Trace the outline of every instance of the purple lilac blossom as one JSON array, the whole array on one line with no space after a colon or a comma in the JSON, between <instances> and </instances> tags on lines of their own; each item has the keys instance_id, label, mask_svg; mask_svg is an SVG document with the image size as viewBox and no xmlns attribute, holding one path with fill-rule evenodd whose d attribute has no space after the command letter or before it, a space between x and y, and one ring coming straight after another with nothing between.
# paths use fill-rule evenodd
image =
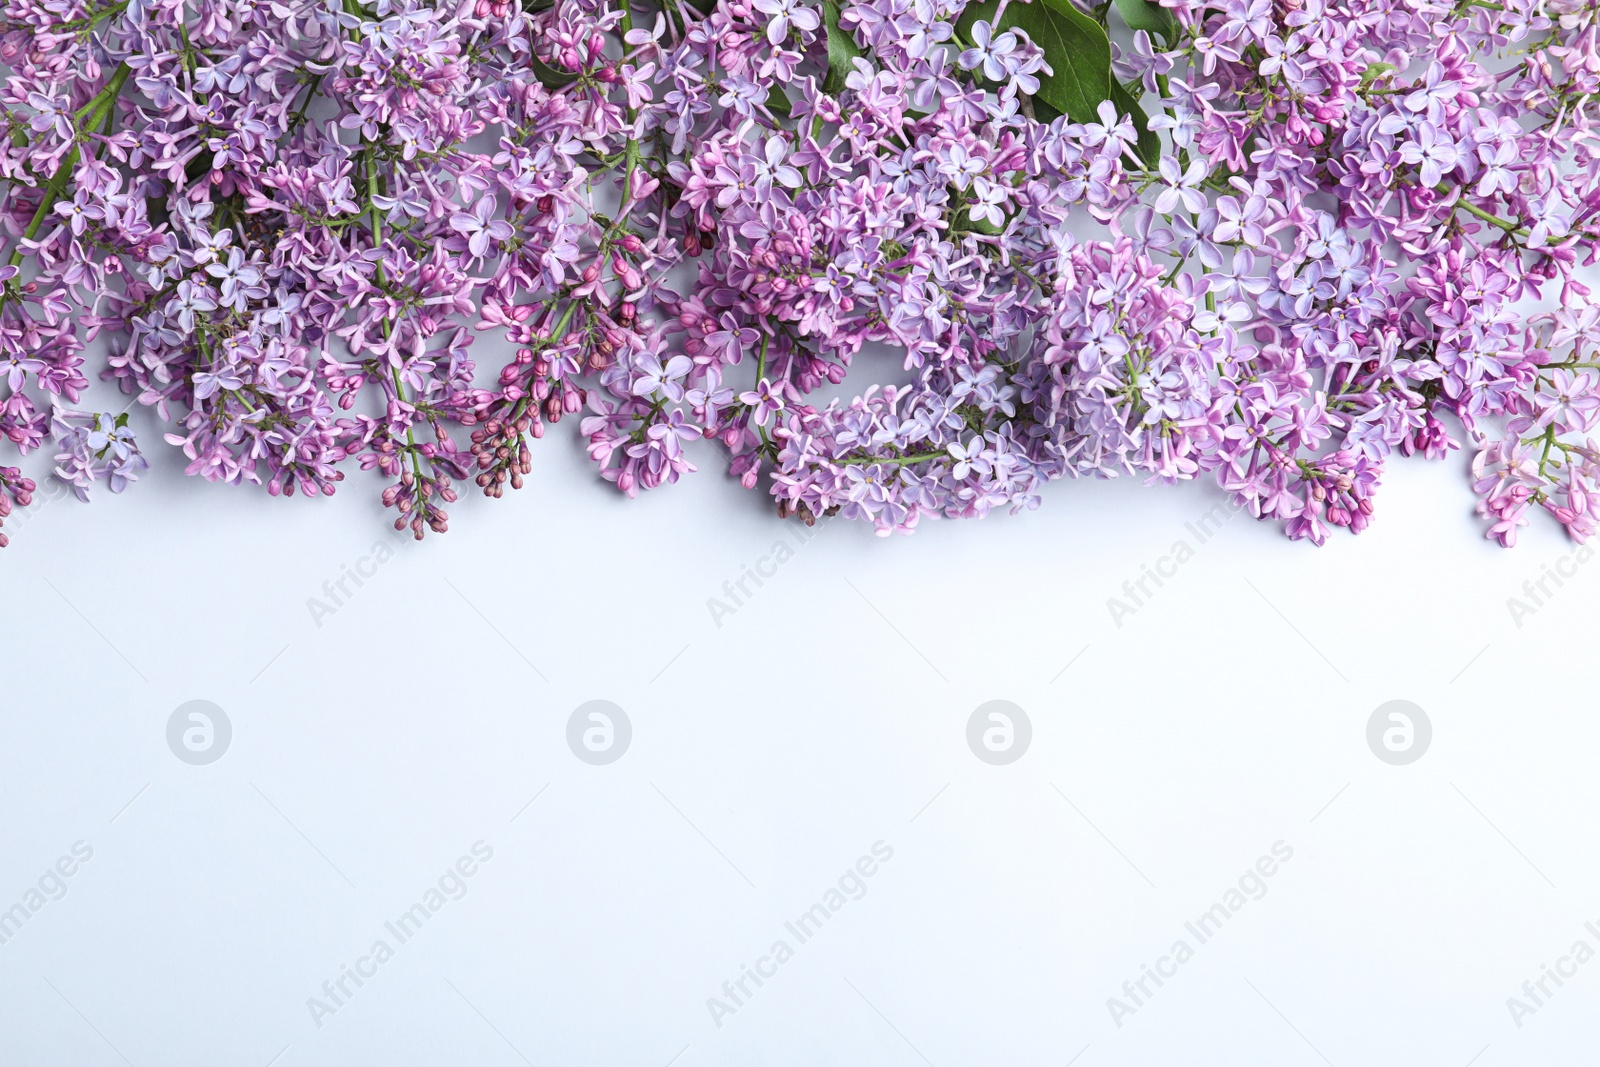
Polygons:
<instances>
[{"instance_id":1,"label":"purple lilac blossom","mask_svg":"<svg viewBox=\"0 0 1600 1067\"><path fill-rule=\"evenodd\" d=\"M90 485L104 479L113 493L120 493L144 471L148 469L148 462L140 452L126 416L106 413L89 413L57 410L53 415L52 424L57 447L55 475L71 486L79 500L88 501Z\"/></svg>"}]
</instances>

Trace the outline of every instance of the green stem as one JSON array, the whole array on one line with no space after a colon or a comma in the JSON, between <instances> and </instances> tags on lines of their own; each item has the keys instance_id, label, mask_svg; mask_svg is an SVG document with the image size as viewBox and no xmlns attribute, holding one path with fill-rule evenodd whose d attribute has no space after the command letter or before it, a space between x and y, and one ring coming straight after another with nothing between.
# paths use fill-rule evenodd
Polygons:
<instances>
[{"instance_id":1,"label":"green stem","mask_svg":"<svg viewBox=\"0 0 1600 1067\"><path fill-rule=\"evenodd\" d=\"M543 339L541 347L556 344L565 336L580 301L573 300L569 302L552 333L548 337ZM527 410L530 404L531 398L531 393L517 402L508 420L508 424L514 424ZM552 300L559 298L554 296Z\"/></svg>"},{"instance_id":2,"label":"green stem","mask_svg":"<svg viewBox=\"0 0 1600 1067\"><path fill-rule=\"evenodd\" d=\"M637 140L630 135L625 145L626 165L623 181L624 204L619 211L619 219L624 217L624 210L628 205L627 201L631 197L632 177L641 156ZM624 40L632 28L631 10L626 0L623 0L619 28ZM630 129L636 123L637 111L630 105L625 110Z\"/></svg>"},{"instance_id":3,"label":"green stem","mask_svg":"<svg viewBox=\"0 0 1600 1067\"><path fill-rule=\"evenodd\" d=\"M556 344L565 336L578 305L578 301L570 301L562 316L558 321L557 326L547 340L547 344Z\"/></svg>"},{"instance_id":4,"label":"green stem","mask_svg":"<svg viewBox=\"0 0 1600 1067\"><path fill-rule=\"evenodd\" d=\"M179 28L184 52L183 65L187 73L193 76L196 68L194 50L188 35L185 21L180 21Z\"/></svg>"},{"instance_id":5,"label":"green stem","mask_svg":"<svg viewBox=\"0 0 1600 1067\"><path fill-rule=\"evenodd\" d=\"M305 98L291 118L290 129L296 129L304 122L307 111L318 91L323 75L318 73L312 78Z\"/></svg>"},{"instance_id":6,"label":"green stem","mask_svg":"<svg viewBox=\"0 0 1600 1067\"><path fill-rule=\"evenodd\" d=\"M884 464L897 466L927 461L948 456L948 451L937 451L928 453L913 454L899 457L854 457L833 461L838 465L869 465Z\"/></svg>"},{"instance_id":7,"label":"green stem","mask_svg":"<svg viewBox=\"0 0 1600 1067\"><path fill-rule=\"evenodd\" d=\"M1455 206L1465 210L1475 216L1498 227L1509 234L1524 237L1528 236L1528 231L1512 222L1507 222L1469 202L1464 197L1457 200ZM1434 189L1444 196L1459 191L1442 184Z\"/></svg>"},{"instance_id":8,"label":"green stem","mask_svg":"<svg viewBox=\"0 0 1600 1067\"><path fill-rule=\"evenodd\" d=\"M367 211L372 244L375 251L380 249L383 238L382 220L375 201L378 194L378 169L375 163L375 142L367 142L364 164L367 178ZM413 427L408 425L406 431L406 443L416 481L414 489L418 502L422 502L422 472ZM396 390L396 397L403 404L409 403L399 369L391 366L391 377ZM363 20L366 16L355 0L344 0L343 10ZM386 290L386 277L380 260L375 261L375 274L380 290ZM386 341L392 334L391 324L386 318L382 324L382 331ZM356 41L361 41L361 31L356 27L352 32Z\"/></svg>"},{"instance_id":9,"label":"green stem","mask_svg":"<svg viewBox=\"0 0 1600 1067\"><path fill-rule=\"evenodd\" d=\"M757 383L764 379L766 371L766 357L770 339L770 335L763 333L758 356L758 364L756 372ZM772 451L772 443L763 425L756 426L763 450Z\"/></svg>"},{"instance_id":10,"label":"green stem","mask_svg":"<svg viewBox=\"0 0 1600 1067\"><path fill-rule=\"evenodd\" d=\"M365 162L367 178L369 218L372 243L375 250L380 248L383 238L382 220L375 202L379 190L378 173L371 144L369 146ZM413 427L409 424L406 429L407 445L417 483L416 491L420 498L422 473ZM403 404L409 404L405 388L398 367L391 367L391 374L398 400ZM380 259L375 264L375 274L380 290L386 289L386 276ZM382 324L382 330L386 341L392 334L391 324L386 318Z\"/></svg>"},{"instance_id":11,"label":"green stem","mask_svg":"<svg viewBox=\"0 0 1600 1067\"><path fill-rule=\"evenodd\" d=\"M36 237L50 211L60 197L80 156L80 145L75 143L46 185L43 199L9 259L9 266L19 266L23 258L22 245ZM124 62L116 68L106 86L74 115L87 130L92 130L104 123L131 71Z\"/></svg>"},{"instance_id":12,"label":"green stem","mask_svg":"<svg viewBox=\"0 0 1600 1067\"><path fill-rule=\"evenodd\" d=\"M1527 231L1490 213L1483 210L1465 200L1460 200L1457 205L1475 216L1500 228L1509 234L1527 236Z\"/></svg>"},{"instance_id":13,"label":"green stem","mask_svg":"<svg viewBox=\"0 0 1600 1067\"><path fill-rule=\"evenodd\" d=\"M382 242L382 221L375 201L379 194L378 175L374 159L374 145L369 144L366 154L365 167L367 174L369 226L374 250L378 249ZM386 280L380 259L376 264L376 273L380 286L386 285Z\"/></svg>"}]
</instances>

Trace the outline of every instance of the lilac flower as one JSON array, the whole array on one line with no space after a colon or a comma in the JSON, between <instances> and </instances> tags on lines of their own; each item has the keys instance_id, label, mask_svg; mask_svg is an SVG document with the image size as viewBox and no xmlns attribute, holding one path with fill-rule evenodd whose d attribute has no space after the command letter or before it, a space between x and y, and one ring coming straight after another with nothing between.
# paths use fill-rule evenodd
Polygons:
<instances>
[{"instance_id":1,"label":"lilac flower","mask_svg":"<svg viewBox=\"0 0 1600 1067\"><path fill-rule=\"evenodd\" d=\"M769 379L763 378L758 381L754 390L745 392L739 395L739 400L752 408L752 419L756 425L764 427L783 411L786 405L785 386L781 385L775 386Z\"/></svg>"},{"instance_id":2,"label":"lilac flower","mask_svg":"<svg viewBox=\"0 0 1600 1067\"><path fill-rule=\"evenodd\" d=\"M1214 39L1221 41L1233 41L1245 35L1260 39L1267 37L1273 29L1271 0L1229 0L1225 10L1226 18L1213 35Z\"/></svg>"},{"instance_id":3,"label":"lilac flower","mask_svg":"<svg viewBox=\"0 0 1600 1067\"><path fill-rule=\"evenodd\" d=\"M207 312L215 310L219 307L214 290L203 282L199 284L186 280L178 283L174 296L166 307L167 313L173 315L183 331L187 332L195 330L195 316L197 312Z\"/></svg>"},{"instance_id":4,"label":"lilac flower","mask_svg":"<svg viewBox=\"0 0 1600 1067\"><path fill-rule=\"evenodd\" d=\"M633 381L632 389L635 396L648 396L659 391L669 399L680 402L683 398L683 388L680 382L693 366L692 360L683 355L673 356L664 362L656 352L645 352L639 357L637 364L639 372Z\"/></svg>"},{"instance_id":5,"label":"lilac flower","mask_svg":"<svg viewBox=\"0 0 1600 1067\"><path fill-rule=\"evenodd\" d=\"M989 461L993 454L987 449L985 441L980 437L976 437L966 444L954 440L947 446L947 450L955 462L950 475L957 480L965 479L972 470L984 474L989 468Z\"/></svg>"},{"instance_id":6,"label":"lilac flower","mask_svg":"<svg viewBox=\"0 0 1600 1067\"><path fill-rule=\"evenodd\" d=\"M1445 69L1438 61L1429 64L1423 83L1404 97L1403 104L1410 111L1424 113L1429 123L1439 123L1443 121L1446 105L1460 92L1461 84L1457 81L1447 78Z\"/></svg>"},{"instance_id":7,"label":"lilac flower","mask_svg":"<svg viewBox=\"0 0 1600 1067\"><path fill-rule=\"evenodd\" d=\"M225 368L196 372L193 376L195 400L205 400L217 395L219 391L230 391L240 389L245 383L234 368Z\"/></svg>"},{"instance_id":8,"label":"lilac flower","mask_svg":"<svg viewBox=\"0 0 1600 1067\"><path fill-rule=\"evenodd\" d=\"M1159 171L1166 186L1154 201L1155 212L1166 214L1181 203L1185 209L1193 213L1198 213L1205 208L1205 196L1196 188L1207 176L1208 168L1203 159L1192 160L1187 170L1182 170L1173 156L1162 156L1159 165Z\"/></svg>"},{"instance_id":9,"label":"lilac flower","mask_svg":"<svg viewBox=\"0 0 1600 1067\"><path fill-rule=\"evenodd\" d=\"M799 0L752 0L752 7L770 16L766 30L766 38L774 46L781 44L789 35L791 28L797 28L804 32L814 32L820 27L820 20L815 11Z\"/></svg>"},{"instance_id":10,"label":"lilac flower","mask_svg":"<svg viewBox=\"0 0 1600 1067\"><path fill-rule=\"evenodd\" d=\"M988 165L988 161L980 156L974 156L969 153L966 147L959 143L954 143L945 148L943 172L951 178L958 189L966 190L974 177L984 172Z\"/></svg>"},{"instance_id":11,"label":"lilac flower","mask_svg":"<svg viewBox=\"0 0 1600 1067\"><path fill-rule=\"evenodd\" d=\"M1019 39L1015 33L1008 30L996 35L988 22L979 19L972 27L971 36L973 47L961 53L958 60L962 68L968 70L981 69L982 76L992 82L1002 82L1008 78L1016 62L1013 56L1019 45Z\"/></svg>"},{"instance_id":12,"label":"lilac flower","mask_svg":"<svg viewBox=\"0 0 1600 1067\"><path fill-rule=\"evenodd\" d=\"M1004 207L1009 198L1008 190L1003 186L980 177L974 180L974 200L969 212L971 218L975 221L985 221L996 227L1002 226L1005 220Z\"/></svg>"},{"instance_id":13,"label":"lilac flower","mask_svg":"<svg viewBox=\"0 0 1600 1067\"><path fill-rule=\"evenodd\" d=\"M1532 199L1528 203L1528 212L1534 223L1528 235L1528 245L1533 248L1539 248L1553 241L1560 241L1571 233L1572 221L1558 195L1545 198Z\"/></svg>"},{"instance_id":14,"label":"lilac flower","mask_svg":"<svg viewBox=\"0 0 1600 1067\"><path fill-rule=\"evenodd\" d=\"M58 449L54 474L72 487L79 500L87 502L90 498L89 491L95 481L105 480L112 493L120 493L144 471L148 469L148 462L140 452L126 415L115 416L107 413L89 413L60 410L52 416L53 429Z\"/></svg>"},{"instance_id":15,"label":"lilac flower","mask_svg":"<svg viewBox=\"0 0 1600 1067\"><path fill-rule=\"evenodd\" d=\"M765 144L762 156L754 165L757 176L758 190L764 190L770 187L771 182L775 181L788 188L799 188L803 181L798 170L786 162L788 147L782 139L777 137L769 137Z\"/></svg>"},{"instance_id":16,"label":"lilac flower","mask_svg":"<svg viewBox=\"0 0 1600 1067\"><path fill-rule=\"evenodd\" d=\"M204 271L219 282L220 297L217 306L230 308L236 312L244 312L246 300L264 298L269 290L262 282L263 278L261 270L253 263L246 263L243 250L236 248L230 248L226 262L214 262L207 265Z\"/></svg>"},{"instance_id":17,"label":"lilac flower","mask_svg":"<svg viewBox=\"0 0 1600 1067\"><path fill-rule=\"evenodd\" d=\"M471 212L457 212L450 217L450 227L467 238L467 248L473 257L481 258L488 253L490 241L507 241L515 232L508 222L495 218L497 205L495 196L487 195L478 200Z\"/></svg>"},{"instance_id":18,"label":"lilac flower","mask_svg":"<svg viewBox=\"0 0 1600 1067\"><path fill-rule=\"evenodd\" d=\"M1596 380L1593 375L1584 373L1575 374L1564 369L1556 369L1549 379L1549 392L1535 394L1534 402L1539 412L1533 424L1534 428L1551 425L1561 432L1587 432L1594 428L1600 408L1600 395L1596 389Z\"/></svg>"},{"instance_id":19,"label":"lilac flower","mask_svg":"<svg viewBox=\"0 0 1600 1067\"><path fill-rule=\"evenodd\" d=\"M1266 230L1263 224L1270 218L1266 198L1258 194L1252 194L1242 200L1232 194L1219 197L1216 207L1218 220L1212 234L1212 240L1223 243L1241 241L1248 246L1258 248L1266 243Z\"/></svg>"},{"instance_id":20,"label":"lilac flower","mask_svg":"<svg viewBox=\"0 0 1600 1067\"><path fill-rule=\"evenodd\" d=\"M629 108L639 109L653 99L653 89L650 81L656 70L655 63L646 63L638 68L631 64L625 64L621 70L623 83L627 96Z\"/></svg>"},{"instance_id":21,"label":"lilac flower","mask_svg":"<svg viewBox=\"0 0 1600 1067\"><path fill-rule=\"evenodd\" d=\"M1420 179L1423 186L1431 188L1439 184L1445 172L1454 168L1460 157L1455 142L1431 123L1425 121L1417 128L1415 139L1400 145L1400 156L1408 164L1421 164Z\"/></svg>"}]
</instances>

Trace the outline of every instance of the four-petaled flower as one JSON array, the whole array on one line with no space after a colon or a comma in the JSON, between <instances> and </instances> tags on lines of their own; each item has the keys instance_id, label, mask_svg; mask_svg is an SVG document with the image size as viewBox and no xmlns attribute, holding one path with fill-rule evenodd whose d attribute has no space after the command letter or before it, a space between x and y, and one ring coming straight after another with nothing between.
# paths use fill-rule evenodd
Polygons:
<instances>
[{"instance_id":1,"label":"four-petaled flower","mask_svg":"<svg viewBox=\"0 0 1600 1067\"><path fill-rule=\"evenodd\" d=\"M474 258L481 258L487 255L491 241L503 242L510 239L515 232L509 223L497 216L497 200L490 194L480 198L470 212L458 212L450 216L450 228L466 237L467 249Z\"/></svg>"},{"instance_id":2,"label":"four-petaled flower","mask_svg":"<svg viewBox=\"0 0 1600 1067\"><path fill-rule=\"evenodd\" d=\"M1206 202L1204 194L1198 187L1207 178L1208 168L1204 160L1200 158L1193 159L1186 170L1182 170L1177 160L1172 155L1163 155L1157 168L1165 185L1153 203L1156 211L1163 214L1169 213L1180 204L1190 213L1198 213L1204 209Z\"/></svg>"}]
</instances>

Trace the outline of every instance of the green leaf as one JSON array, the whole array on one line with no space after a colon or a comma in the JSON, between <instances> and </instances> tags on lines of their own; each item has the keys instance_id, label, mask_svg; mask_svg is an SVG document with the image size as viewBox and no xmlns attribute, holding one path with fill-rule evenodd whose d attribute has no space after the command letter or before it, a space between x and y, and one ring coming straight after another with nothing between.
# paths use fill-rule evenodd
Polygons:
<instances>
[{"instance_id":1,"label":"green leaf","mask_svg":"<svg viewBox=\"0 0 1600 1067\"><path fill-rule=\"evenodd\" d=\"M996 34L1011 28L1020 28L1042 49L1053 74L1041 77L1040 90L1034 94L1035 105L1042 100L1075 122L1095 122L1099 104L1112 97L1111 48L1105 29L1096 21L1073 6L1069 0L1035 0L1031 3L1008 2L1003 19L993 28ZM992 23L998 0L968 5L957 25L962 37L971 40L971 26L980 19Z\"/></svg>"},{"instance_id":2,"label":"green leaf","mask_svg":"<svg viewBox=\"0 0 1600 1067\"><path fill-rule=\"evenodd\" d=\"M560 89L575 82L579 76L575 73L561 70L547 64L535 55L530 57L532 68L536 76L545 87L551 89Z\"/></svg>"},{"instance_id":3,"label":"green leaf","mask_svg":"<svg viewBox=\"0 0 1600 1067\"><path fill-rule=\"evenodd\" d=\"M1365 91L1379 78L1396 70L1395 66L1385 63L1371 63L1362 73L1360 84L1360 90Z\"/></svg>"},{"instance_id":4,"label":"green leaf","mask_svg":"<svg viewBox=\"0 0 1600 1067\"><path fill-rule=\"evenodd\" d=\"M1130 115L1139 131L1136 153L1147 168L1155 168L1162 150L1159 136L1147 129L1148 118L1134 94L1115 80L1112 73L1110 40L1103 26L1074 7L1069 0L1035 0L1031 3L1009 3L995 33L1018 27L1042 48L1053 74L1040 77L1040 90L1031 97L1036 120L1048 123L1060 114L1077 123L1097 122L1100 103L1110 100L1120 114ZM980 20L992 21L998 0L968 6L958 24L958 32L970 41L972 24ZM1133 0L1159 10L1145 0ZM1129 0L1116 0L1119 7Z\"/></svg>"},{"instance_id":5,"label":"green leaf","mask_svg":"<svg viewBox=\"0 0 1600 1067\"><path fill-rule=\"evenodd\" d=\"M1031 102L1033 107L1035 120L1046 125L1062 115L1060 111L1041 98L1032 98Z\"/></svg>"},{"instance_id":6,"label":"green leaf","mask_svg":"<svg viewBox=\"0 0 1600 1067\"><path fill-rule=\"evenodd\" d=\"M1113 79L1110 99L1120 114L1130 115L1138 132L1138 139L1134 149L1146 169L1154 170L1158 165L1162 150L1162 146L1159 135L1148 129L1149 117L1133 94L1120 83Z\"/></svg>"},{"instance_id":7,"label":"green leaf","mask_svg":"<svg viewBox=\"0 0 1600 1067\"><path fill-rule=\"evenodd\" d=\"M1170 43L1175 37L1177 30L1176 20L1168 9L1148 0L1115 0L1115 5L1127 26L1136 31L1141 29L1158 36L1165 42Z\"/></svg>"},{"instance_id":8,"label":"green leaf","mask_svg":"<svg viewBox=\"0 0 1600 1067\"><path fill-rule=\"evenodd\" d=\"M951 220L951 229L955 232L973 232L991 236L997 236L1004 232L1005 227L1018 212L1015 208L1006 214L1005 223L998 226L984 218L972 218L971 213L972 200L952 185L948 189L951 203L957 205Z\"/></svg>"},{"instance_id":9,"label":"green leaf","mask_svg":"<svg viewBox=\"0 0 1600 1067\"><path fill-rule=\"evenodd\" d=\"M841 8L838 0L824 0L823 7L828 49L828 69L822 88L825 93L836 96L845 89L845 79L854 69L852 60L863 55L852 34L840 27Z\"/></svg>"},{"instance_id":10,"label":"green leaf","mask_svg":"<svg viewBox=\"0 0 1600 1067\"><path fill-rule=\"evenodd\" d=\"M765 103L769 111L776 117L787 118L792 118L792 104L781 86L774 83Z\"/></svg>"}]
</instances>

